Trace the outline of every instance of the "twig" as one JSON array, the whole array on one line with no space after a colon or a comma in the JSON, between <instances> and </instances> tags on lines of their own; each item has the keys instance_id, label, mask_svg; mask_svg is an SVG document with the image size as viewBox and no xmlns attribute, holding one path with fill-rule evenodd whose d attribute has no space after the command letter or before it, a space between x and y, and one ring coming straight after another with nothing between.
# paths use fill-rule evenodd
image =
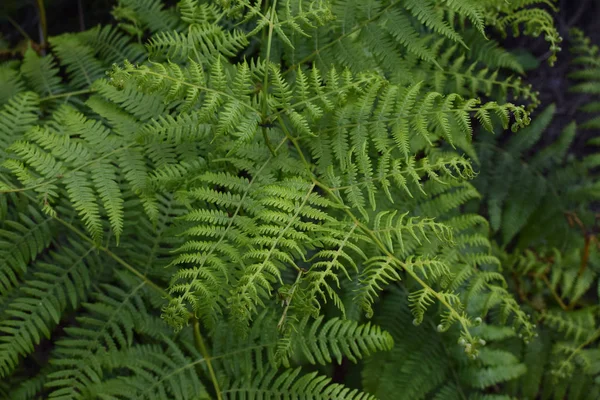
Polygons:
<instances>
[{"instance_id":1,"label":"twig","mask_svg":"<svg viewBox=\"0 0 600 400\"><path fill-rule=\"evenodd\" d=\"M42 54L45 54L45 50L47 46L47 24L45 8L43 0L36 0L39 17L40 43Z\"/></svg>"},{"instance_id":2,"label":"twig","mask_svg":"<svg viewBox=\"0 0 600 400\"><path fill-rule=\"evenodd\" d=\"M79 23L80 27L80 31L85 31L85 24L84 19L83 6L81 0L77 0L78 7Z\"/></svg>"}]
</instances>

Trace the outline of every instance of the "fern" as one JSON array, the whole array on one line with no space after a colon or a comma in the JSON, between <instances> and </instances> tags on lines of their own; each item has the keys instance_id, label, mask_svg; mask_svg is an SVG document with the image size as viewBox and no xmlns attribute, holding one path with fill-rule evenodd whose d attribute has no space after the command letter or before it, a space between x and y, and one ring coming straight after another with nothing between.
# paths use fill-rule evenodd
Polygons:
<instances>
[{"instance_id":1,"label":"fern","mask_svg":"<svg viewBox=\"0 0 600 400\"><path fill-rule=\"evenodd\" d=\"M596 310L589 301L597 276L597 253L581 257L582 239L574 225L589 226L592 214L576 205L597 196L595 155L572 161L568 149L577 132L571 124L557 140L530 158L553 114L552 106L529 120L539 104L538 93L518 76L524 69L493 32L544 36L550 44L551 63L561 40L550 16L550 1L438 0L301 1L183 0L171 7L158 0L120 0L111 12L119 24L51 37L46 56L29 49L22 60L0 66L0 369L2 397L21 399L255 399L492 398L536 395L552 375L571 396L578 395L567 379L580 370L587 389L598 366ZM577 79L593 79L588 66L595 54L580 37ZM543 368L529 368L540 352L548 353ZM558 225L562 231L539 233Z\"/></svg>"}]
</instances>

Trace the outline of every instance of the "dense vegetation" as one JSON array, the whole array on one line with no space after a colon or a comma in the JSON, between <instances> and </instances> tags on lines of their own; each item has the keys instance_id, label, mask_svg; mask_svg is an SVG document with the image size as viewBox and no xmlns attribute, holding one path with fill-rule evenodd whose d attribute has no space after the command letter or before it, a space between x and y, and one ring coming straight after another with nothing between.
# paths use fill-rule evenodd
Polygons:
<instances>
[{"instance_id":1,"label":"dense vegetation","mask_svg":"<svg viewBox=\"0 0 600 400\"><path fill-rule=\"evenodd\" d=\"M180 0L176 5L156 0L118 0L111 11L114 21L83 30L48 36L45 18L40 41L28 40L17 46L6 41L0 70L0 396L7 399L583 399L600 398L600 273L599 240L600 53L582 31L571 30L566 47L552 16L557 10L552 0ZM548 65L569 52L571 91L580 94L586 119L565 124L560 135L547 134L557 113L526 80L535 72L531 53L510 51L503 43L521 35L545 40ZM582 137L587 142L584 151L572 147Z\"/></svg>"}]
</instances>

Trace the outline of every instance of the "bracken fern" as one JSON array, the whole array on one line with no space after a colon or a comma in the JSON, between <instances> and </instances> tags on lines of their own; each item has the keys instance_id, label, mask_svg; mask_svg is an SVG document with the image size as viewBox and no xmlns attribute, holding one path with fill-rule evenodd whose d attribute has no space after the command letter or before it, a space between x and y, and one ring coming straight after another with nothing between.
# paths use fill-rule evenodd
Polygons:
<instances>
[{"instance_id":1,"label":"bracken fern","mask_svg":"<svg viewBox=\"0 0 600 400\"><path fill-rule=\"evenodd\" d=\"M576 277L570 268L546 265L578 257L559 247L563 237L579 240L567 223L562 235L543 235L533 221L542 218L554 224L573 203L599 195L597 183L588 184L580 173L592 175L598 164L596 155L572 162L566 155L576 127L568 126L560 138L526 163L522 162L552 117L553 107L544 110L530 126L530 114L539 104L537 92L519 77L524 67L493 38L511 32L546 37L554 60L561 40L552 22L552 1L396 0L343 1L263 0L182 1L170 8L158 0L120 0L112 11L119 24L52 37L47 56L29 49L20 62L0 66L0 395L13 399L308 399L435 398L499 398L489 390L534 397L547 369L534 370L531 362L552 343L551 370L563 380L580 367L591 377L598 365L595 305L582 303L596 279L596 254ZM573 78L593 80L574 89L593 93L597 52L577 33L580 68ZM549 289L566 309L533 309L519 281L532 296ZM339 381L332 364L361 379ZM509 139L502 148L496 141L510 127ZM567 341L549 340L546 326ZM579 176L568 189L562 183ZM545 328L540 337L534 319Z\"/></svg>"}]
</instances>

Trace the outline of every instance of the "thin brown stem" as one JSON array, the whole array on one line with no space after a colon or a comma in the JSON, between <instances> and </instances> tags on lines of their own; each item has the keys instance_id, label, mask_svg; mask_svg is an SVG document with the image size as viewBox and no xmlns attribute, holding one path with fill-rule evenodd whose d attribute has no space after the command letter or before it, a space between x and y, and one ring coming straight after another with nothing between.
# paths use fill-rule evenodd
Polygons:
<instances>
[{"instance_id":1,"label":"thin brown stem","mask_svg":"<svg viewBox=\"0 0 600 400\"><path fill-rule=\"evenodd\" d=\"M78 8L78 15L79 19L80 31L85 31L85 23L83 9L83 5L81 0L77 0Z\"/></svg>"},{"instance_id":2,"label":"thin brown stem","mask_svg":"<svg viewBox=\"0 0 600 400\"><path fill-rule=\"evenodd\" d=\"M37 7L39 16L40 38L40 44L42 48L42 52L47 46L47 27L46 12L44 4L44 0L36 0Z\"/></svg>"},{"instance_id":3,"label":"thin brown stem","mask_svg":"<svg viewBox=\"0 0 600 400\"><path fill-rule=\"evenodd\" d=\"M539 276L546 285L547 287L551 292L554 298L558 304L564 311L568 311L569 307L564 303L556 291L552 286L551 283L548 278L545 274L543 274Z\"/></svg>"}]
</instances>

